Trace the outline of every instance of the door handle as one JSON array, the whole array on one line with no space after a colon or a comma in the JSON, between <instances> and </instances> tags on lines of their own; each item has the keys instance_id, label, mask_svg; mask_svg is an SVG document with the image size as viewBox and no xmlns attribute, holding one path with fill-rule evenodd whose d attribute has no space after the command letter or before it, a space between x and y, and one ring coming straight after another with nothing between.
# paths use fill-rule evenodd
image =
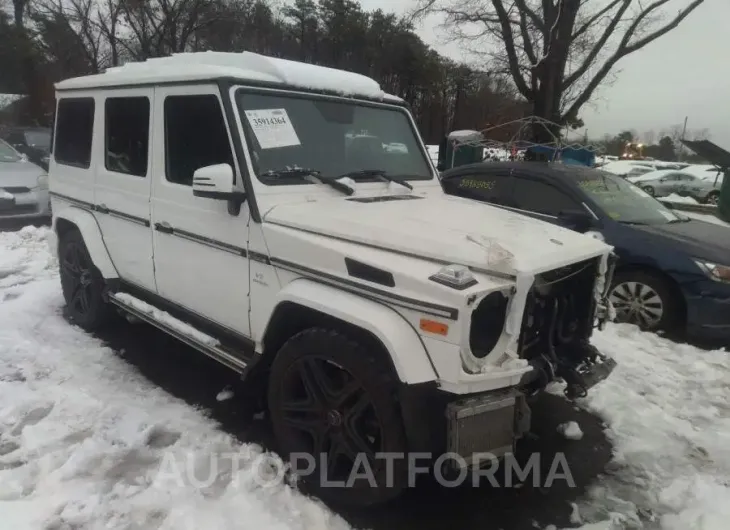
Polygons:
<instances>
[{"instance_id":1,"label":"door handle","mask_svg":"<svg viewBox=\"0 0 730 530\"><path fill-rule=\"evenodd\" d=\"M155 229L160 232L168 234L172 234L173 232L173 228L169 223L162 221L164 222L155 223Z\"/></svg>"},{"instance_id":2,"label":"door handle","mask_svg":"<svg viewBox=\"0 0 730 530\"><path fill-rule=\"evenodd\" d=\"M103 214L109 214L110 212L109 208L104 204L103 203L96 206L96 211Z\"/></svg>"}]
</instances>

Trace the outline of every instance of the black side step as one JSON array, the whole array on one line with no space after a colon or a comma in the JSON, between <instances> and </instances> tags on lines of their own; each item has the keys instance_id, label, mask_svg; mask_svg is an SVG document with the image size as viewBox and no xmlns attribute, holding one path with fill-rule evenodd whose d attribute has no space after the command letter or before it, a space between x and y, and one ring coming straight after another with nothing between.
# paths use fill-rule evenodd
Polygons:
<instances>
[{"instance_id":1,"label":"black side step","mask_svg":"<svg viewBox=\"0 0 730 530\"><path fill-rule=\"evenodd\" d=\"M127 293L116 292L108 294L110 302L125 312L158 328L186 344L194 348L240 374L244 373L249 364L225 350L218 340L202 332L169 314Z\"/></svg>"}]
</instances>

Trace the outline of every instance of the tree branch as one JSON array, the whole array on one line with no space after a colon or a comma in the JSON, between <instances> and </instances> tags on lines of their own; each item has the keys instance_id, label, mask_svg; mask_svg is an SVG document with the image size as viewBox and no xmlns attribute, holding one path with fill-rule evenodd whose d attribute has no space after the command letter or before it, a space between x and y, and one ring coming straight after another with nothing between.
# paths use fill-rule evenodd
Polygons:
<instances>
[{"instance_id":1,"label":"tree branch","mask_svg":"<svg viewBox=\"0 0 730 530\"><path fill-rule=\"evenodd\" d=\"M631 53L637 51L675 28L700 5L705 1L703 0L693 0L690 5L680 11L672 21L630 45L630 42L641 22L647 18L649 14L668 2L670 0L657 0L639 14L629 27L614 54L610 57L606 61L581 94L576 99L565 114L565 119L577 116L579 110L592 96L594 92L617 62L622 58Z\"/></svg>"},{"instance_id":2,"label":"tree branch","mask_svg":"<svg viewBox=\"0 0 730 530\"><path fill-rule=\"evenodd\" d=\"M520 67L511 26L510 18L501 0L491 0L498 18L505 47L505 51L507 55L510 72L520 93L525 97L529 99L533 96L533 92L528 86L520 71Z\"/></svg>"}]
</instances>

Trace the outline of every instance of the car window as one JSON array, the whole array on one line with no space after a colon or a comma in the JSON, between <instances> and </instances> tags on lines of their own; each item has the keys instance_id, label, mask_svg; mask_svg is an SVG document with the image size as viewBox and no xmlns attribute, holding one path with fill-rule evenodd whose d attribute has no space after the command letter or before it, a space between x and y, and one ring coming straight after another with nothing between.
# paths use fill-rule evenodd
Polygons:
<instances>
[{"instance_id":1,"label":"car window","mask_svg":"<svg viewBox=\"0 0 730 530\"><path fill-rule=\"evenodd\" d=\"M639 187L610 173L595 169L573 169L570 176L574 179L576 184L593 202L592 207L596 207L605 215L621 223L647 225L665 224L671 222L677 222L681 219L669 209Z\"/></svg>"},{"instance_id":2,"label":"car window","mask_svg":"<svg viewBox=\"0 0 730 530\"><path fill-rule=\"evenodd\" d=\"M107 170L131 175L144 177L147 173L148 161L150 103L148 97L120 97L118 98L107 98L105 102L105 143L106 147L105 166Z\"/></svg>"},{"instance_id":3,"label":"car window","mask_svg":"<svg viewBox=\"0 0 730 530\"><path fill-rule=\"evenodd\" d=\"M192 185L193 174L198 169L206 166L225 163L234 166L232 152L220 102L217 96L212 94L169 96L165 98L164 109L166 152L166 177L168 181L188 186Z\"/></svg>"},{"instance_id":4,"label":"car window","mask_svg":"<svg viewBox=\"0 0 730 530\"><path fill-rule=\"evenodd\" d=\"M65 98L58 101L54 155L57 163L89 169L91 160L92 144L95 103L93 98Z\"/></svg>"},{"instance_id":5,"label":"car window","mask_svg":"<svg viewBox=\"0 0 730 530\"><path fill-rule=\"evenodd\" d=\"M23 135L19 140L27 145L47 152L50 149L51 137L50 131L25 131Z\"/></svg>"},{"instance_id":6,"label":"car window","mask_svg":"<svg viewBox=\"0 0 730 530\"><path fill-rule=\"evenodd\" d=\"M692 181L697 180L695 179L697 178L692 175L686 174L682 173L684 174L679 174L677 175L679 180L684 181Z\"/></svg>"},{"instance_id":7,"label":"car window","mask_svg":"<svg viewBox=\"0 0 730 530\"><path fill-rule=\"evenodd\" d=\"M564 211L574 210L578 210L582 209L581 205L564 192L556 187L545 182L524 177L513 177L514 181L513 196L517 207L529 211L555 216Z\"/></svg>"},{"instance_id":8,"label":"car window","mask_svg":"<svg viewBox=\"0 0 730 530\"><path fill-rule=\"evenodd\" d=\"M442 179L442 183L446 191L452 194L472 199L489 202L495 204L506 206L516 207L512 194L513 178L508 174L501 175L497 174L475 173Z\"/></svg>"}]
</instances>

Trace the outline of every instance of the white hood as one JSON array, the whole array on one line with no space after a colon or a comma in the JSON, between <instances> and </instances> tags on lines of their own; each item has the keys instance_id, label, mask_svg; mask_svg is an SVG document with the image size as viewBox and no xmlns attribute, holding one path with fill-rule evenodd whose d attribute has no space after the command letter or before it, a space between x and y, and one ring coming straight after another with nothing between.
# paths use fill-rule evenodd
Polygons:
<instances>
[{"instance_id":1,"label":"white hood","mask_svg":"<svg viewBox=\"0 0 730 530\"><path fill-rule=\"evenodd\" d=\"M535 274L608 253L610 247L594 238L476 201L438 194L432 194L414 199L383 201L366 203L339 198L303 203L277 205L265 215L265 222L307 231L379 248L434 260L465 265L481 271L516 275L522 273Z\"/></svg>"}]
</instances>

